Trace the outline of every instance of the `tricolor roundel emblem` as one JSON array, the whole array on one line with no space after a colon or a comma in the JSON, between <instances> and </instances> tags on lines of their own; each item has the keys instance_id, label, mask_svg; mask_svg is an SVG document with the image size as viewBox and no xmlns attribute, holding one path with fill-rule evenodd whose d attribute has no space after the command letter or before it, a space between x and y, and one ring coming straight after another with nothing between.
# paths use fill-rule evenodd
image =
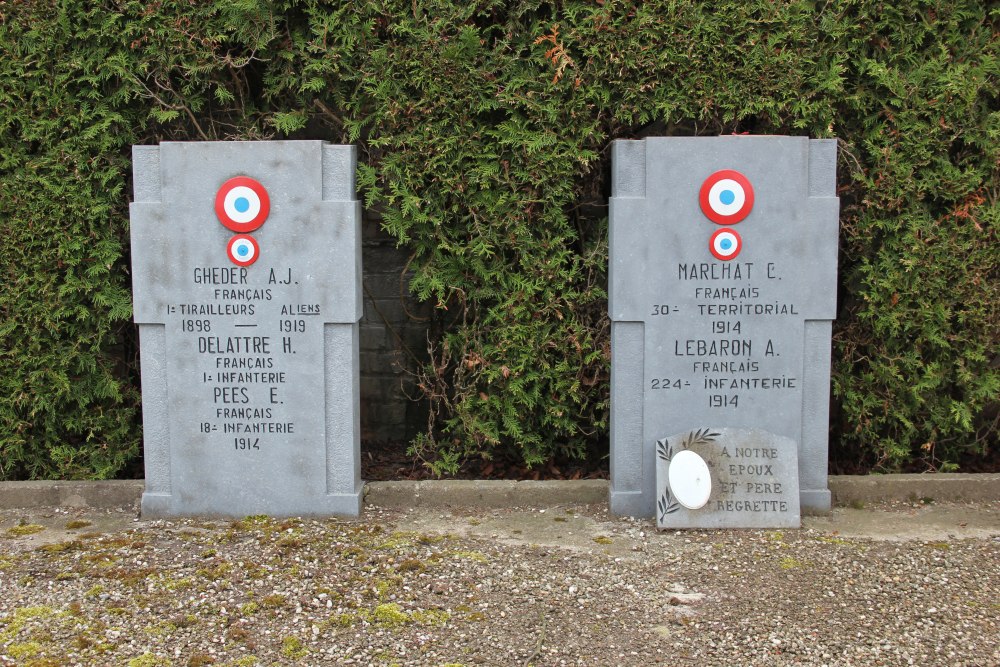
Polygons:
<instances>
[{"instance_id":1,"label":"tricolor roundel emblem","mask_svg":"<svg viewBox=\"0 0 1000 667\"><path fill-rule=\"evenodd\" d=\"M742 249L742 240L738 233L729 229L720 229L711 236L709 244L709 248L712 254L719 260L727 261L736 257Z\"/></svg>"},{"instance_id":2,"label":"tricolor roundel emblem","mask_svg":"<svg viewBox=\"0 0 1000 667\"><path fill-rule=\"evenodd\" d=\"M705 180L700 189L699 200L702 211L712 222L725 225L735 224L745 219L752 209L754 202L754 192L750 181L740 172L733 170L721 170L714 173Z\"/></svg>"},{"instance_id":3,"label":"tricolor roundel emblem","mask_svg":"<svg viewBox=\"0 0 1000 667\"><path fill-rule=\"evenodd\" d=\"M257 181L248 177L241 176L227 180L217 192L215 203L215 211L221 223L230 230L241 233L250 232L260 227L268 217L270 206L270 200L266 189Z\"/></svg>"},{"instance_id":4,"label":"tricolor roundel emblem","mask_svg":"<svg viewBox=\"0 0 1000 667\"><path fill-rule=\"evenodd\" d=\"M248 235L235 235L229 242L227 246L227 254L230 260L236 265L245 267L254 263L257 259L260 253L258 244L254 238Z\"/></svg>"}]
</instances>

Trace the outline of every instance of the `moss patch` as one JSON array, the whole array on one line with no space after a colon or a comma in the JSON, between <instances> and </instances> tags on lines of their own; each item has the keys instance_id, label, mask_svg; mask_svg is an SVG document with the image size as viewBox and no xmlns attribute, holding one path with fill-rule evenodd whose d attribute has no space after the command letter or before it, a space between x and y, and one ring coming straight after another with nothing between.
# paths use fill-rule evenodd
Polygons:
<instances>
[{"instance_id":1,"label":"moss patch","mask_svg":"<svg viewBox=\"0 0 1000 667\"><path fill-rule=\"evenodd\" d=\"M481 563L488 563L488 558L483 553L476 551L455 551L451 552L451 556L457 559L469 560Z\"/></svg>"},{"instance_id":2,"label":"moss patch","mask_svg":"<svg viewBox=\"0 0 1000 667\"><path fill-rule=\"evenodd\" d=\"M282 640L282 655L290 659L300 659L306 656L309 652L300 639L296 637L284 637Z\"/></svg>"},{"instance_id":3,"label":"moss patch","mask_svg":"<svg viewBox=\"0 0 1000 667\"><path fill-rule=\"evenodd\" d=\"M44 526L37 524L23 524L7 529L6 534L12 537L20 537L38 533L46 529Z\"/></svg>"}]
</instances>

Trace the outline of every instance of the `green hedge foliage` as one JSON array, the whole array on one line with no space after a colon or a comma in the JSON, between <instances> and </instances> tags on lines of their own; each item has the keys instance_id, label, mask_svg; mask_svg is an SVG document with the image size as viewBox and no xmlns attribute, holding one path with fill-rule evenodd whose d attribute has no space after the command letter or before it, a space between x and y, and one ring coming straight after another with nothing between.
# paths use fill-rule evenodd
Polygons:
<instances>
[{"instance_id":1,"label":"green hedge foliage","mask_svg":"<svg viewBox=\"0 0 1000 667\"><path fill-rule=\"evenodd\" d=\"M438 326L424 365L415 369L433 420L412 449L441 473L469 458L512 453L531 465L563 457L601 456L607 447L609 332L606 310L606 225L610 140L645 136L775 133L839 138L842 209L841 306L835 341L833 453L884 470L918 462L939 469L997 444L989 407L998 397L998 167L1000 148L998 10L985 2L748 0L507 2L259 0L0 1L0 354L0 478L113 476L134 460L139 449L138 386L130 312L127 221L130 144L168 140L316 138L361 145L360 185L367 208L381 212L385 229L413 254L412 291L437 306Z\"/></svg>"}]
</instances>

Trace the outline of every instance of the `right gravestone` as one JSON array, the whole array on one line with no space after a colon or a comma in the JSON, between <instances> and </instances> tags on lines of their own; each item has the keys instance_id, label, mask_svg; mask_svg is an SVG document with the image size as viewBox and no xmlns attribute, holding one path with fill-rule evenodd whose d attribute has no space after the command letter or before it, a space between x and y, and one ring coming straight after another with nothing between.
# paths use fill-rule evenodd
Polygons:
<instances>
[{"instance_id":1,"label":"right gravestone","mask_svg":"<svg viewBox=\"0 0 1000 667\"><path fill-rule=\"evenodd\" d=\"M827 472L831 327L836 305L839 201L836 195L836 140L775 136L729 136L713 138L656 138L614 142L610 232L609 311L612 322L611 433L611 510L618 514L656 518L660 527L766 527L799 526L801 511L824 512L830 508Z\"/></svg>"}]
</instances>

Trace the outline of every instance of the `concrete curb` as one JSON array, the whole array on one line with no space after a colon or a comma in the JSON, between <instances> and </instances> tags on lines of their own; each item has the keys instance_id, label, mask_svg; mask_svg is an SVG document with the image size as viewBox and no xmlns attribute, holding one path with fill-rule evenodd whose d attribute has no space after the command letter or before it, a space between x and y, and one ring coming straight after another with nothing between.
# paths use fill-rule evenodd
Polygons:
<instances>
[{"instance_id":1,"label":"concrete curb","mask_svg":"<svg viewBox=\"0 0 1000 667\"><path fill-rule=\"evenodd\" d=\"M106 481L40 481L0 482L0 509L12 509L46 507L109 508L137 507L144 489L144 480L110 480Z\"/></svg>"},{"instance_id":2,"label":"concrete curb","mask_svg":"<svg viewBox=\"0 0 1000 667\"><path fill-rule=\"evenodd\" d=\"M434 480L375 482L365 484L364 504L388 508L469 508L550 507L555 505L606 503L608 499L608 482L604 480L552 481ZM829 483L834 505L855 506L882 501L927 499L940 502L969 501L1000 501L1000 474L933 473L917 475L830 476ZM0 509L25 509L45 507L67 507L100 509L137 508L144 488L144 480L115 480L91 482L48 481L0 482Z\"/></svg>"},{"instance_id":3,"label":"concrete curb","mask_svg":"<svg viewBox=\"0 0 1000 667\"><path fill-rule=\"evenodd\" d=\"M941 502L972 501L1000 501L1000 474L929 473L925 474L897 474L854 476L829 476L829 485L835 506L848 506L890 500L917 500L926 499Z\"/></svg>"},{"instance_id":4,"label":"concrete curb","mask_svg":"<svg viewBox=\"0 0 1000 667\"><path fill-rule=\"evenodd\" d=\"M367 483L364 504L382 507L404 508L419 507L449 507L498 508L527 506L548 507L566 504L606 503L608 499L608 482L604 480L552 481L462 480L434 480L413 482L401 481Z\"/></svg>"}]
</instances>

